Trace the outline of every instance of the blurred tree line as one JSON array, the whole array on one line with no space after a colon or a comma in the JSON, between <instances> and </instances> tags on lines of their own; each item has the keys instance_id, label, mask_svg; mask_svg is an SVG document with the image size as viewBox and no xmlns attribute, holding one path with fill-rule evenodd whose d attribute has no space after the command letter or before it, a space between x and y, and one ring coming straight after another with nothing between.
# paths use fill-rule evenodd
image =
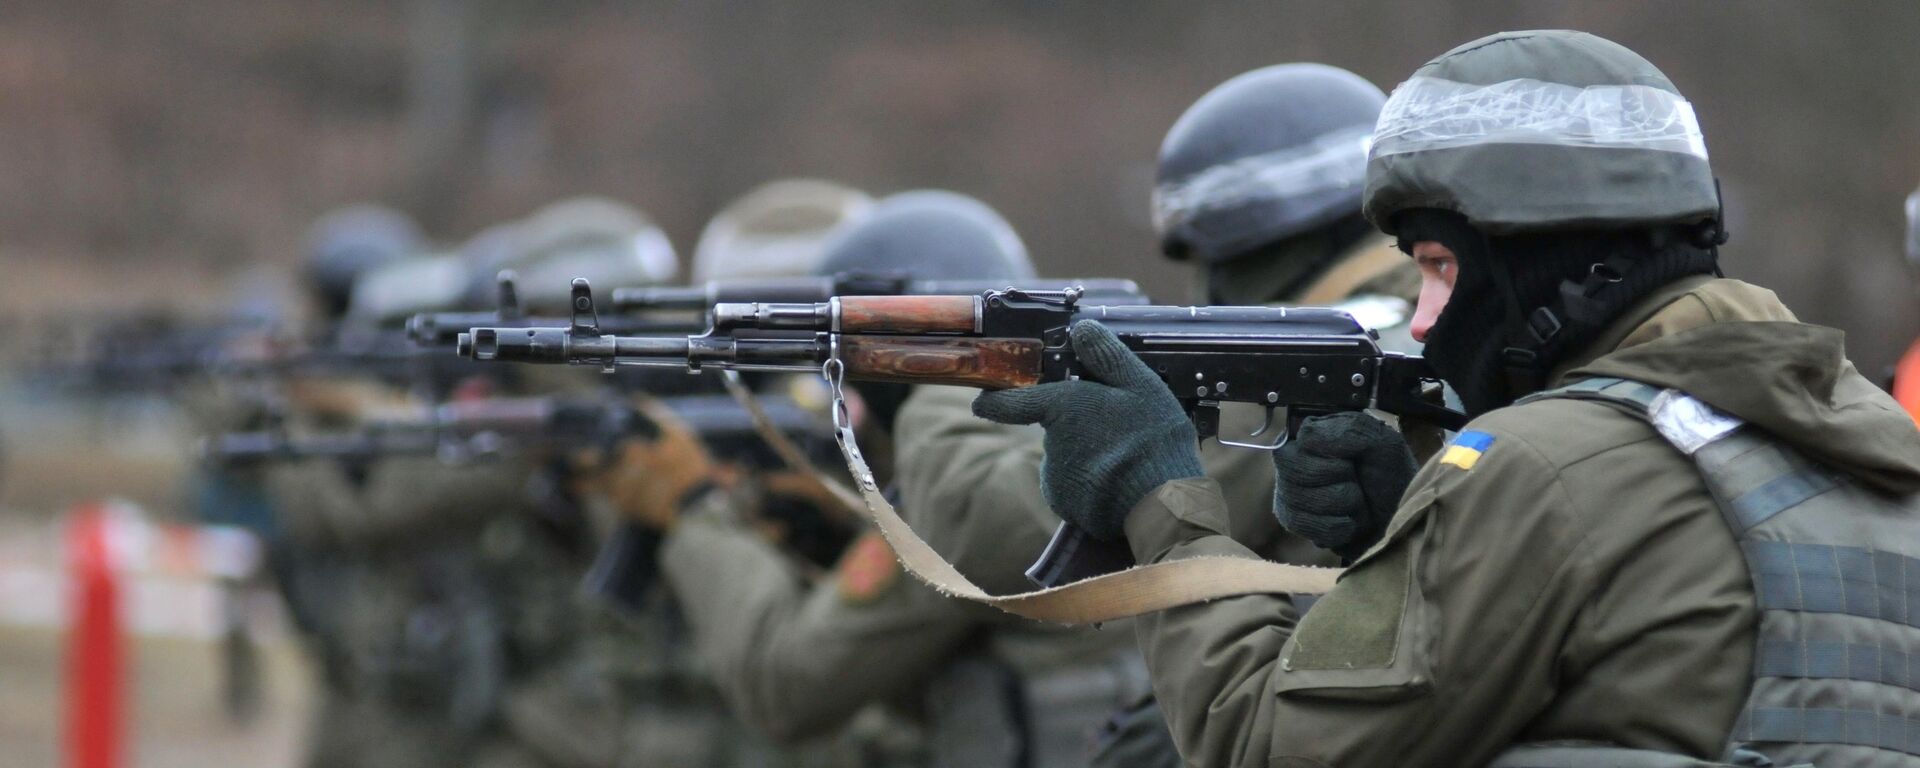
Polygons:
<instances>
[{"instance_id":1,"label":"blurred tree line","mask_svg":"<svg viewBox=\"0 0 1920 768\"><path fill-rule=\"evenodd\" d=\"M1572 26L1633 46L1665 69L1696 104L1731 208L1728 272L1775 288L1808 319L1848 329L1856 359L1871 373L1888 364L1920 325L1912 280L1900 262L1901 200L1919 181L1920 3L1487 2L967 2L456 0L18 0L0 5L0 301L13 311L71 310L74 300L211 302L223 277L251 264L292 264L304 226L329 206L369 199L401 205L449 242L563 195L596 192L637 203L664 225L685 256L706 217L730 198L768 177L801 174L841 179L878 192L937 185L978 195L1009 214L1048 273L1116 273L1183 287L1185 274L1156 258L1145 210L1156 148L1166 128L1191 101L1225 78L1263 64L1312 59L1349 67L1389 89L1421 62L1461 42L1500 29Z\"/></svg>"}]
</instances>

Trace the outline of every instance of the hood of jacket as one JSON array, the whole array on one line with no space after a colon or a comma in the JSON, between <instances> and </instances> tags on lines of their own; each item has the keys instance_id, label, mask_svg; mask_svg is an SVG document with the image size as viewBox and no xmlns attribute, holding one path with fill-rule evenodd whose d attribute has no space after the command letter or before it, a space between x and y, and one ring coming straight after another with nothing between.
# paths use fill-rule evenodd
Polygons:
<instances>
[{"instance_id":1,"label":"hood of jacket","mask_svg":"<svg viewBox=\"0 0 1920 768\"><path fill-rule=\"evenodd\" d=\"M1881 492L1903 495L1920 492L1920 431L1893 399L1859 374L1845 355L1842 331L1799 322L1771 291L1736 280L1701 276L1677 281L1632 307L1581 355L1573 356L1554 373L1555 386L1594 376L1620 377L1683 391L1795 447L1814 460Z\"/></svg>"}]
</instances>

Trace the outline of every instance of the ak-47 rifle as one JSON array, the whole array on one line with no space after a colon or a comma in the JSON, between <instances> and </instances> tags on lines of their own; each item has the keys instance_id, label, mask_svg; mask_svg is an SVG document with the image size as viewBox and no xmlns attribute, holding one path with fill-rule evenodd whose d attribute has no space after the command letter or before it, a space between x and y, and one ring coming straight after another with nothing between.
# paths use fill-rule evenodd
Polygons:
<instances>
[{"instance_id":1,"label":"ak-47 rifle","mask_svg":"<svg viewBox=\"0 0 1920 768\"><path fill-rule=\"evenodd\" d=\"M379 422L357 432L297 435L281 430L229 433L208 438L201 446L202 460L228 468L283 461L328 460L361 465L384 456L431 456L450 462L485 460L535 448L563 451L593 447L606 457L615 457L620 440L658 436L658 427L625 399L489 398L443 404L420 420ZM761 438L750 414L728 395L670 396L658 399L716 454L728 461L758 470L779 467L781 459ZM654 575L658 534L631 522L618 527L601 550L587 578L587 589L628 608L638 605ZM823 457L831 453L831 438L823 419L787 397L766 397L760 404L771 424L811 456ZM832 533L836 526L817 509L782 508L797 541L796 548L817 558L838 550L847 536Z\"/></svg>"},{"instance_id":2,"label":"ak-47 rifle","mask_svg":"<svg viewBox=\"0 0 1920 768\"><path fill-rule=\"evenodd\" d=\"M629 402L608 397L573 401L544 397L511 397L457 401L439 405L419 420L388 420L372 422L360 431L316 434L293 434L283 430L232 432L210 437L200 446L203 460L220 466L244 466L263 462L310 460L362 461L391 456L434 456L453 463L501 455L535 445L559 448L610 448L626 437L655 431ZM728 395L685 395L659 400L707 443L729 457L746 456L757 466L770 466L777 458L762 447L749 414ZM795 438L826 437L819 418L787 398L767 398L763 404L775 426Z\"/></svg>"},{"instance_id":3,"label":"ak-47 rifle","mask_svg":"<svg viewBox=\"0 0 1920 768\"><path fill-rule=\"evenodd\" d=\"M716 304L746 302L821 302L837 296L884 296L971 295L1008 288L1025 289L1066 285L1080 287L1088 301L1106 304L1143 304L1145 295L1135 281L1115 278L1040 278L1016 281L985 279L914 279L903 273L845 273L837 275L717 280L698 285L627 288L613 290L608 309L614 312L663 311L691 311L703 314ZM470 327L498 324L472 323Z\"/></svg>"},{"instance_id":4,"label":"ak-47 rifle","mask_svg":"<svg viewBox=\"0 0 1920 768\"><path fill-rule=\"evenodd\" d=\"M460 333L477 326L502 327L540 327L566 323L565 318L529 315L516 287L517 278L511 270L502 270L497 277L498 295L496 310L488 312L449 312L416 314L409 319L406 326L408 336L419 346L444 346L453 344ZM645 335L652 334L696 333L705 329L704 319L693 314L682 317L665 317L612 316L606 319L606 329L612 333Z\"/></svg>"},{"instance_id":5,"label":"ak-47 rifle","mask_svg":"<svg viewBox=\"0 0 1920 768\"><path fill-rule=\"evenodd\" d=\"M459 353L480 360L551 364L673 366L743 370L820 370L835 379L1008 389L1071 379L1081 370L1069 341L1068 327L1079 320L1103 323L1161 378L1192 419L1200 438L1246 448L1274 450L1311 415L1371 408L1450 429L1462 427L1466 416L1437 402L1438 378L1421 358L1381 350L1376 335L1342 311L1324 308L1137 306L1088 306L1079 291L988 291L978 295L834 297L825 302L720 304L713 307L710 332L681 339L604 335L595 324L591 288L581 279L572 286L576 310L568 327L507 329L476 327L459 339ZM1037 584L1054 586L1126 567L1133 561L1125 545L1101 543L1064 523L1028 574ZM1284 434L1270 443L1236 442L1219 438L1219 408L1226 401L1266 406L1268 422L1253 438L1273 433L1276 409L1285 409ZM779 337L742 337L741 331L787 333Z\"/></svg>"},{"instance_id":6,"label":"ak-47 rifle","mask_svg":"<svg viewBox=\"0 0 1920 768\"><path fill-rule=\"evenodd\" d=\"M1011 287L1007 280L916 280L901 274L850 273L832 276L803 276L709 281L701 285L625 288L613 290L610 313L597 321L602 332L617 335L666 335L699 333L707 328L706 312L715 304L733 302L815 302L838 296L886 296L974 294ZM530 316L519 299L512 271L502 271L498 277L499 297L497 309L491 312L458 312L417 314L407 322L408 335L424 347L454 344L458 335L474 327L535 328L568 324L568 318ZM1028 287L1073 284L1084 290L1087 300L1113 305L1146 303L1145 295L1133 280L1107 278L1085 279L1041 279L1026 281Z\"/></svg>"}]
</instances>

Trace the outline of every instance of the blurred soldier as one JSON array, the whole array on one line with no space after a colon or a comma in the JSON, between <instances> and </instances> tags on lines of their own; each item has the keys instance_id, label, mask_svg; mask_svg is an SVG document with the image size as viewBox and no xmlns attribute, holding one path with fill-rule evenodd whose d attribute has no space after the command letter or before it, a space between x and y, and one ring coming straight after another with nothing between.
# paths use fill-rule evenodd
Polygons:
<instances>
[{"instance_id":1,"label":"blurred soldier","mask_svg":"<svg viewBox=\"0 0 1920 768\"><path fill-rule=\"evenodd\" d=\"M529 612L524 630L544 636L561 635L509 682L501 700L501 718L507 731L545 764L567 768L667 766L837 766L852 758L828 744L785 750L743 730L721 699L664 584L618 612L603 600L575 594L589 564L588 551L571 552L567 564L518 578L555 580L555 590L544 598L552 607L567 606L564 617ZM520 297L531 306L564 306L572 277L586 277L599 289L645 285L670 279L678 265L665 235L638 211L600 199L582 198L553 204L497 236L502 251L487 270L510 269L517 274ZM671 376L603 376L596 370L556 367L515 370L532 386L552 390L635 384L662 395L661 380L676 389L718 384L709 379L670 372ZM588 499L580 499L600 540L612 527L617 513ZM812 251L816 255L825 233L816 231ZM795 247L802 239L798 230L789 233Z\"/></svg>"},{"instance_id":2,"label":"blurred soldier","mask_svg":"<svg viewBox=\"0 0 1920 768\"><path fill-rule=\"evenodd\" d=\"M374 205L356 205L331 211L318 219L307 234L300 273L311 304L312 324L309 335L316 339L329 338L347 310L354 284L364 273L412 256L425 246L425 239L411 219L398 211ZM266 567L283 591L290 585L297 554L290 552L259 470L196 466L186 484L189 505L200 522L244 528L267 546ZM199 435L263 428L275 417L273 403L278 394L263 391L260 382L207 379L183 387L177 399ZM223 659L225 702L230 717L243 721L253 714L259 699L258 665L247 630L245 605L251 585L238 580L225 583ZM301 606L293 605L295 618L303 616Z\"/></svg>"},{"instance_id":3,"label":"blurred soldier","mask_svg":"<svg viewBox=\"0 0 1920 768\"><path fill-rule=\"evenodd\" d=\"M819 257L824 235L849 222L861 219L872 209L872 199L863 192L831 182L811 179L783 179L763 184L726 206L703 230L694 253L692 279L696 284L712 280L801 275L812 273Z\"/></svg>"},{"instance_id":4,"label":"blurred soldier","mask_svg":"<svg viewBox=\"0 0 1920 768\"><path fill-rule=\"evenodd\" d=\"M1137 620L1138 636L1185 760L1199 765L1498 766L1894 765L1916 761L1906 713L1917 694L1896 657L1914 640L1903 577L1920 559L1920 435L1896 404L1852 369L1837 331L1799 323L1770 291L1716 276L1717 246L1726 240L1704 141L1691 107L1657 68L1627 49L1591 35L1551 30L1499 34L1458 47L1423 66L1387 102L1373 138L1363 210L1412 255L1424 279L1413 332L1475 420L1418 473L1399 436L1370 418L1312 418L1298 433L1323 476L1283 495L1293 514L1363 522L1388 513L1392 522L1372 543L1325 535L1327 546L1367 546L1336 587L1303 617L1285 596L1253 595L1164 611ZM1081 382L981 395L975 410L1000 421L1046 423L1050 497L1063 517L1113 541L1124 537L1140 561L1254 554L1229 537L1220 493L1201 474L1189 424L1166 388L1103 327L1078 324L1072 342L1091 370ZM1072 487L1113 490L1106 498L1050 492Z\"/></svg>"},{"instance_id":5,"label":"blurred soldier","mask_svg":"<svg viewBox=\"0 0 1920 768\"><path fill-rule=\"evenodd\" d=\"M298 461L272 466L267 475L292 566L288 599L320 656L324 696L308 760L311 766L419 766L476 764L480 743L494 737L494 712L507 672L506 623L477 554L489 521L531 513L523 502L529 471L492 465L452 467L430 457L373 457L357 462ZM452 257L424 257L390 264L359 277L341 325L362 333L419 311L447 309L466 287L466 271ZM426 405L392 384L358 378L290 381L291 428L350 429L383 415Z\"/></svg>"},{"instance_id":6,"label":"blurred soldier","mask_svg":"<svg viewBox=\"0 0 1920 768\"><path fill-rule=\"evenodd\" d=\"M1920 341L1916 341L1900 359L1895 369L1892 382L1892 394L1908 413L1920 425ZM1905 252L1910 265L1920 274L1920 188L1906 198L1905 207L1907 227L1905 241Z\"/></svg>"},{"instance_id":7,"label":"blurred soldier","mask_svg":"<svg viewBox=\"0 0 1920 768\"><path fill-rule=\"evenodd\" d=\"M1386 96L1377 87L1351 72L1322 64L1300 63L1265 67L1234 77L1204 95L1171 127L1161 147L1152 208L1163 254L1173 260L1193 263L1202 275L1209 304L1332 305L1353 313L1362 324L1379 332L1384 348L1416 354L1420 349L1407 332L1419 286L1418 270L1367 222L1359 211L1368 142ZM1273 472L1264 452L1211 442L1201 449L1208 476L1220 480L1235 513L1235 537L1272 559L1307 564L1334 564L1328 553L1286 533L1275 520ZM1223 410L1221 436L1234 441L1267 423L1261 408L1234 407Z\"/></svg>"},{"instance_id":8,"label":"blurred soldier","mask_svg":"<svg viewBox=\"0 0 1920 768\"><path fill-rule=\"evenodd\" d=\"M1040 626L949 599L904 575L878 533L865 533L846 550L831 574L817 580L746 526L740 503L726 492L702 493L716 483L701 446L682 431L671 431L659 442L629 445L608 491L630 515L665 530L664 569L730 702L746 722L784 741L832 731L873 703L890 702L914 713L924 726L928 765L981 766L1085 764L1095 731L1113 707L1145 689L1138 659L1122 632ZM841 232L818 271L903 271L918 277L1024 278L1034 274L1023 247L1004 220L976 200L944 192L911 192L888 198L867 219ZM909 502L907 516L975 581L993 589L1022 589L1025 559L1042 548L1054 525L1050 515L1030 515L1021 507L926 508ZM951 440L944 456L914 456L929 467L968 452L992 452L1034 441L1031 431L987 426L965 414L966 402L915 409L896 387L861 387L865 418L876 437L892 436L903 456L913 456L912 435L957 420L977 425L974 440ZM920 497L903 473L899 493L908 500ZM1037 494L1037 479L1030 477L1023 492Z\"/></svg>"},{"instance_id":9,"label":"blurred soldier","mask_svg":"<svg viewBox=\"0 0 1920 768\"><path fill-rule=\"evenodd\" d=\"M611 766L623 755L618 707L592 709L616 718L610 727L589 719L565 720L558 734L538 707L563 704L551 694L557 684L563 694L584 671L583 663L603 625L577 597L593 539L586 517L564 490L568 486L538 454L516 454L506 459L451 466L433 457L380 456L339 465L312 461L275 467L271 479L289 541L307 567L292 591L321 649L329 692L311 761L316 765ZM342 328L355 335L384 339L398 321L417 312L453 309L476 292L473 255L494 256L485 273L507 266L535 277L527 287L536 302L578 272L612 287L645 284L672 274L676 261L663 236L640 213L606 200L575 200L554 205L506 231L499 250L469 249L468 256L429 256L388 264L359 277L350 295ZM593 386L599 380L583 370L495 380L475 378L456 357L425 357L407 391L371 380L292 382L293 404L301 424L349 428L392 409L411 413L443 397L540 393ZM669 750L667 763L684 756Z\"/></svg>"}]
</instances>

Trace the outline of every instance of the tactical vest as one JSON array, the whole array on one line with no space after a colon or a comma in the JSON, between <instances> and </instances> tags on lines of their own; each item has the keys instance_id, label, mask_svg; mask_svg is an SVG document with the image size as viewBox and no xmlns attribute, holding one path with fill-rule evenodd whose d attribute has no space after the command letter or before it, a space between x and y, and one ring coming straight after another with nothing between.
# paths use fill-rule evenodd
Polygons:
<instances>
[{"instance_id":1,"label":"tactical vest","mask_svg":"<svg viewBox=\"0 0 1920 768\"><path fill-rule=\"evenodd\" d=\"M1864 489L1845 476L1814 463L1788 445L1680 391L1617 378L1593 378L1524 399L1565 398L1604 402L1647 421L1682 454L1692 458L1744 555L1760 614L1751 689L1731 734L1724 759L1733 765L1920 766L1920 497L1892 498ZM1595 752L1612 753L1605 764L1623 766L1713 765L1676 756L1617 749L1527 745L1506 754L1493 764L1501 768L1594 766Z\"/></svg>"}]
</instances>

